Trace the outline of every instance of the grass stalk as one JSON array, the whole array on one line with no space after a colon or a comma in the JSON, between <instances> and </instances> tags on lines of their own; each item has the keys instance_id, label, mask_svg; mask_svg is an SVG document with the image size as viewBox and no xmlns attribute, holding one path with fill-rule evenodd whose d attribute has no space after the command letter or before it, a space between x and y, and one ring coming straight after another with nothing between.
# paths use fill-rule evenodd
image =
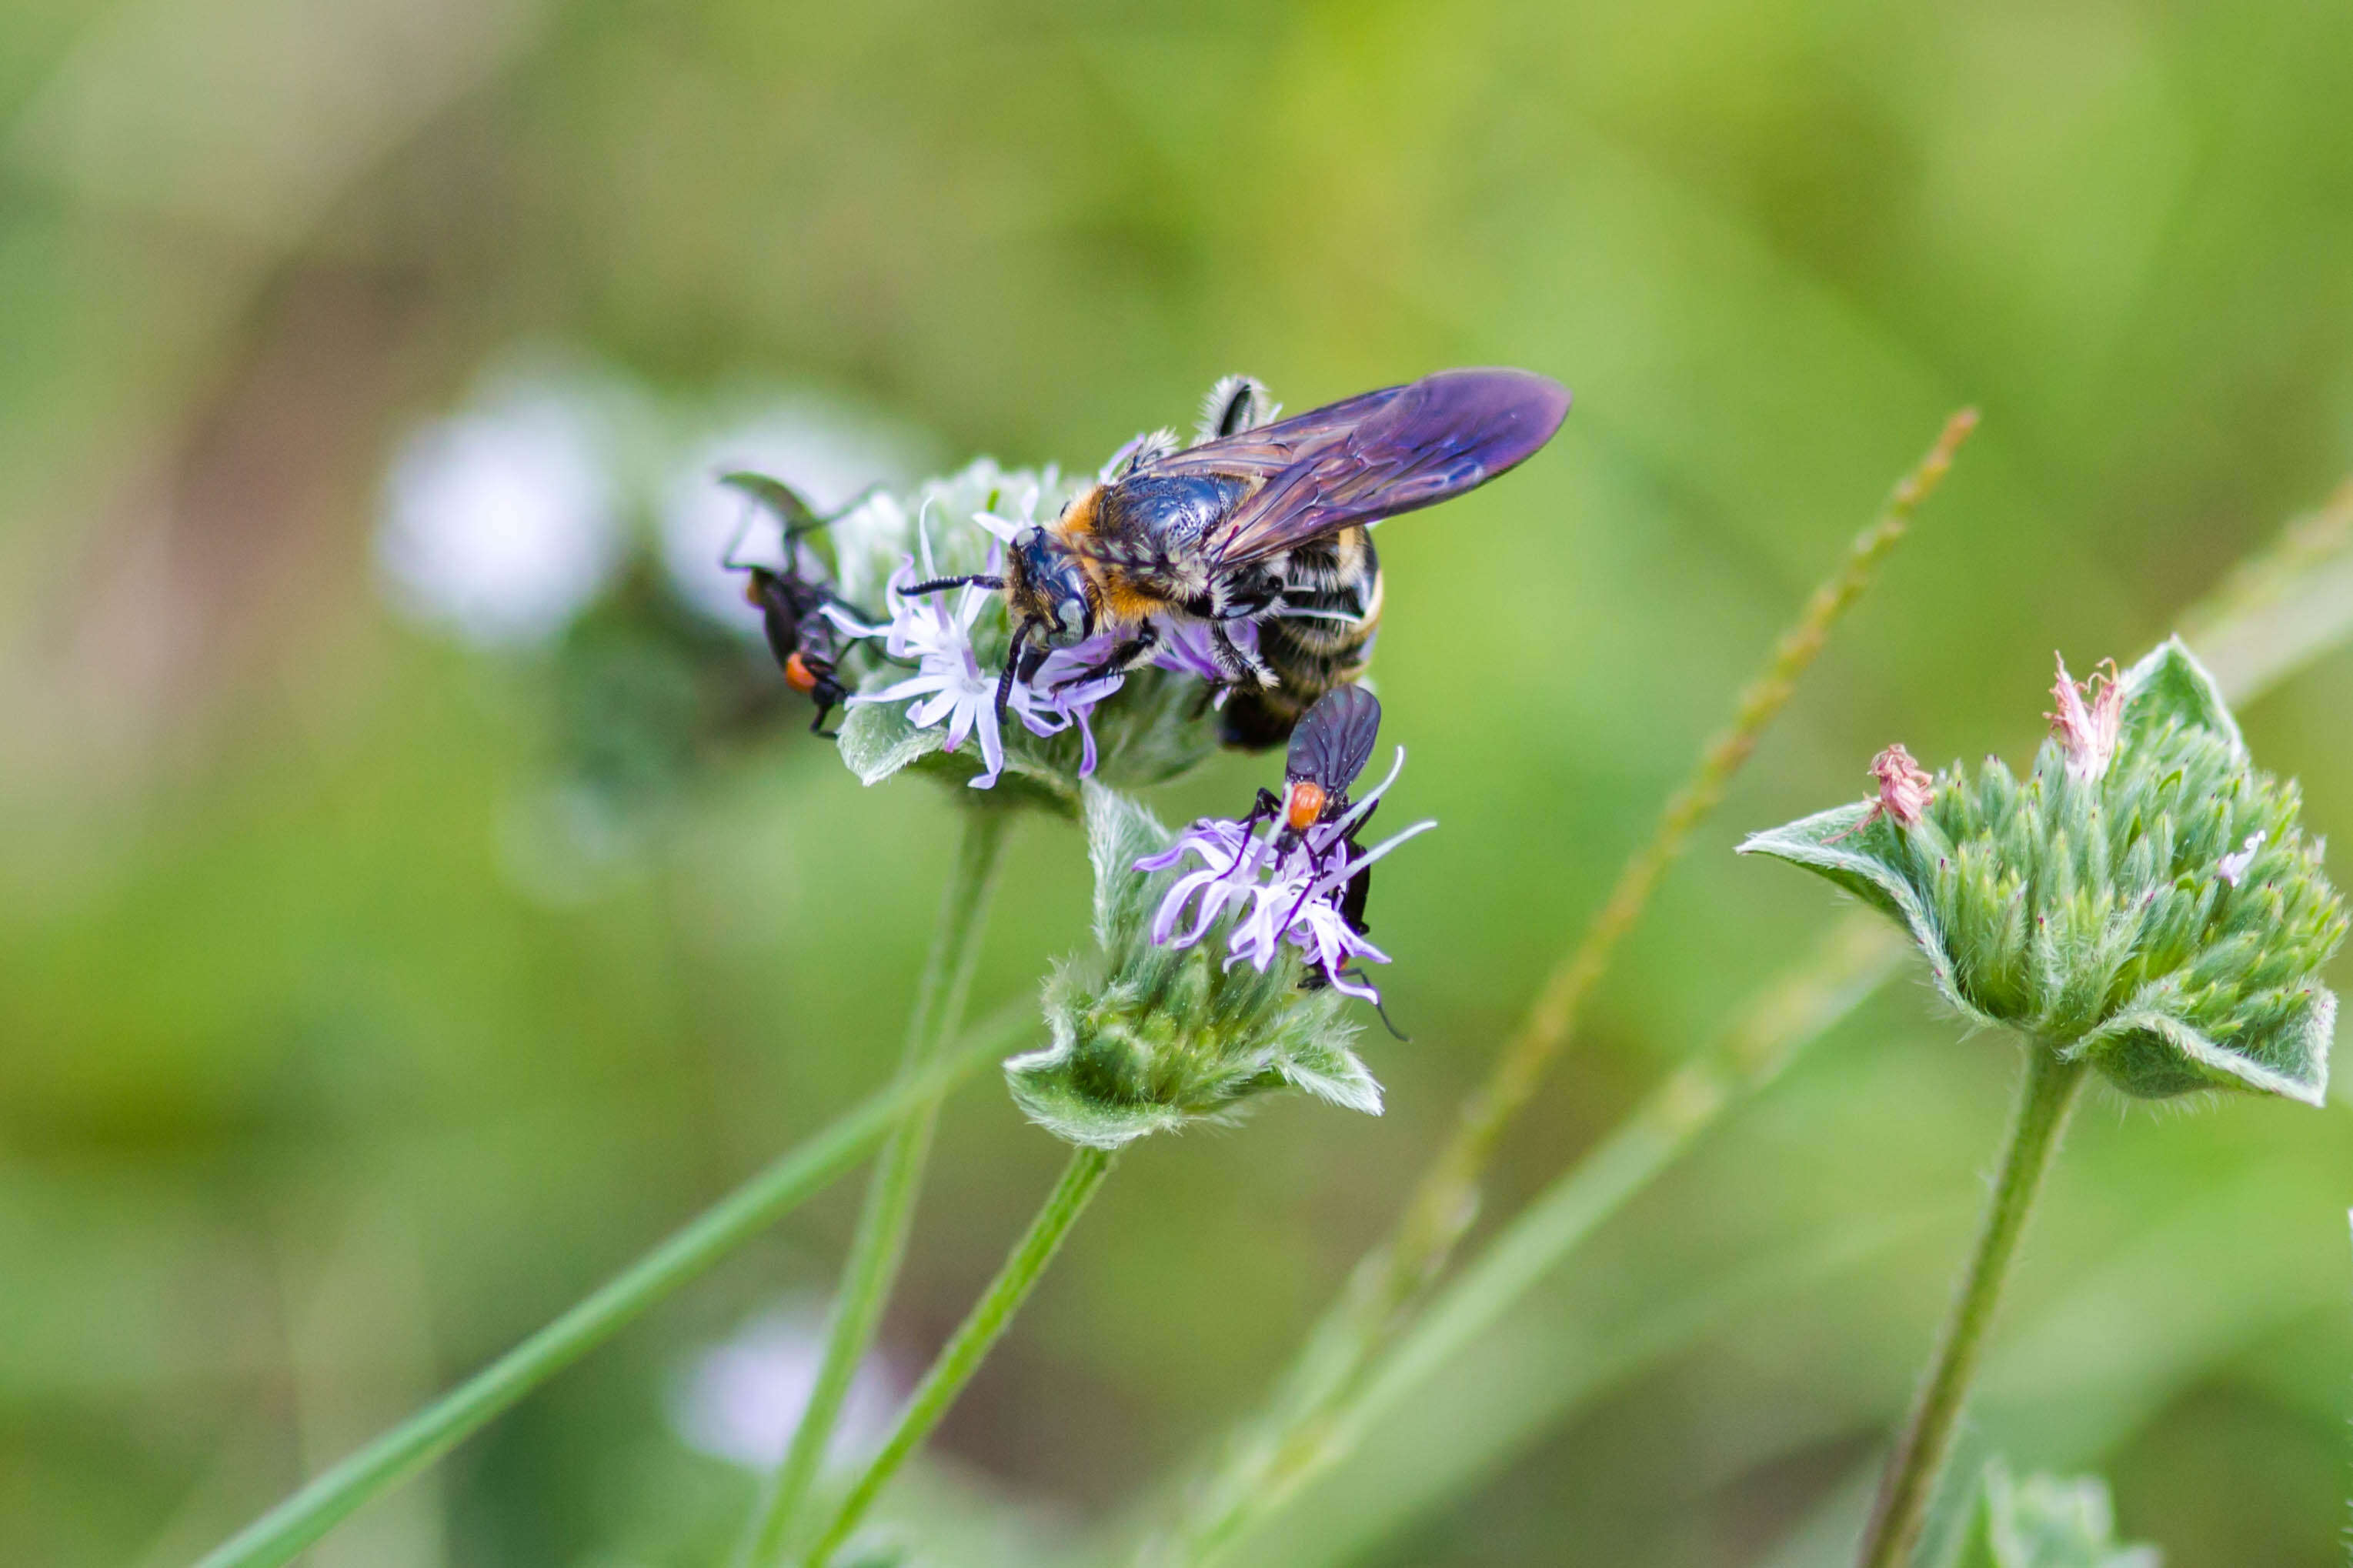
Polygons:
<instances>
[{"instance_id":1,"label":"grass stalk","mask_svg":"<svg viewBox=\"0 0 2353 1568\"><path fill-rule=\"evenodd\" d=\"M993 1280L940 1352L920 1383L886 1442L853 1484L806 1561L807 1568L823 1568L854 1531L887 1483L927 1437L963 1391L1018 1310L1110 1171L1114 1156L1105 1150L1075 1149L1057 1184Z\"/></svg>"},{"instance_id":2,"label":"grass stalk","mask_svg":"<svg viewBox=\"0 0 2353 1568\"><path fill-rule=\"evenodd\" d=\"M740 1568L765 1568L782 1560L812 1485L822 1467L857 1371L869 1353L902 1261L936 1121L936 1096L907 1115L892 1131L878 1156L861 1213L847 1253L818 1375L785 1458L759 1497L735 1556ZM1008 810L966 808L957 859L943 897L930 950L907 1026L900 1071L902 1079L916 1076L960 1026L1012 815Z\"/></svg>"},{"instance_id":3,"label":"grass stalk","mask_svg":"<svg viewBox=\"0 0 2353 1568\"><path fill-rule=\"evenodd\" d=\"M991 1016L950 1054L864 1101L708 1208L649 1253L481 1371L311 1480L200 1561L198 1568L273 1568L290 1560L372 1499L409 1479L521 1399L830 1183L883 1141L894 1126L995 1055L1036 1016L1034 1001L1026 995Z\"/></svg>"}]
</instances>

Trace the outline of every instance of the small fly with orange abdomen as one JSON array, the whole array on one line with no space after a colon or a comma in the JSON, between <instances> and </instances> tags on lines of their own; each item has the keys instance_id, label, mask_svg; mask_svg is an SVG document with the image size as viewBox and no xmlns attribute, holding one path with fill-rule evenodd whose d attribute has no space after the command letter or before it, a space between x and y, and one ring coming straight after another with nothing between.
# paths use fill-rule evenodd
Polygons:
<instances>
[{"instance_id":1,"label":"small fly with orange abdomen","mask_svg":"<svg viewBox=\"0 0 2353 1568\"><path fill-rule=\"evenodd\" d=\"M1274 821L1282 824L1271 847L1279 858L1305 844L1315 870L1336 854L1344 863L1362 848L1356 840L1379 806L1375 800L1341 833L1318 845L1308 837L1311 829L1350 815L1349 788L1362 773L1376 742L1381 717L1380 702L1361 685L1346 685L1323 695L1303 716L1293 731L1286 758L1284 792L1280 796L1261 786L1250 813L1241 820L1246 842L1261 822ZM1366 864L1351 879L1335 905L1349 928L1361 937L1369 930L1364 920L1372 868ZM1310 988L1330 984L1331 977L1310 968Z\"/></svg>"},{"instance_id":2,"label":"small fly with orange abdomen","mask_svg":"<svg viewBox=\"0 0 2353 1568\"><path fill-rule=\"evenodd\" d=\"M749 573L744 597L762 613L765 636L790 689L811 698L818 710L809 728L813 733L832 738L823 726L830 712L850 695L837 675L847 636L842 620L862 623L872 619L843 601L823 579L823 565L804 542L807 536L849 514L865 500L862 496L838 512L822 516L794 489L763 474L736 472L722 476L721 482L737 489L775 516L782 526L786 566L776 567L736 561L732 551L724 564Z\"/></svg>"}]
</instances>

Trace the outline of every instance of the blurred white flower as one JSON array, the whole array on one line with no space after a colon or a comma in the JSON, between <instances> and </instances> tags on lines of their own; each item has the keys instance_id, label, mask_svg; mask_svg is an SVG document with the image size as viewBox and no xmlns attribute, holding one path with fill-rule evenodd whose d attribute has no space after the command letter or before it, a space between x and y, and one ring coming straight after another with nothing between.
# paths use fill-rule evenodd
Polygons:
<instances>
[{"instance_id":1,"label":"blurred white flower","mask_svg":"<svg viewBox=\"0 0 2353 1568\"><path fill-rule=\"evenodd\" d=\"M697 1451L747 1468L765 1471L779 1464L810 1396L824 1353L826 1313L818 1301L802 1300L785 1304L747 1322L734 1336L702 1352L673 1383L670 1401L670 1420L680 1439ZM881 1357L871 1354L853 1377L833 1442L836 1454L871 1447L888 1431L900 1396L899 1381Z\"/></svg>"},{"instance_id":2,"label":"blurred white flower","mask_svg":"<svg viewBox=\"0 0 2353 1568\"><path fill-rule=\"evenodd\" d=\"M444 625L470 642L489 646L522 646L552 638L601 590L620 561L623 546L618 489L608 463L602 413L592 395L554 384L513 385L501 395L417 430L402 445L385 478L375 555L396 605L422 618Z\"/></svg>"},{"instance_id":3,"label":"blurred white flower","mask_svg":"<svg viewBox=\"0 0 2353 1568\"><path fill-rule=\"evenodd\" d=\"M661 554L669 574L682 597L712 618L756 637L760 619L744 602L742 575L721 565L751 510L746 498L715 482L722 473L747 468L777 479L799 492L820 516L835 512L877 484L902 489L918 474L931 444L920 431L812 393L779 400L722 435L693 442L665 484L659 509ZM745 559L766 561L762 549L775 541L746 540Z\"/></svg>"}]
</instances>

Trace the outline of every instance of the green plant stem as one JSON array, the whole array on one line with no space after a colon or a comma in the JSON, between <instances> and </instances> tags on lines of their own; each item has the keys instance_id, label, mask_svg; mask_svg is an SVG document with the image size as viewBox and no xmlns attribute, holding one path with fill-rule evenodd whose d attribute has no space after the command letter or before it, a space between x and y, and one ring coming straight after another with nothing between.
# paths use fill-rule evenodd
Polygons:
<instances>
[{"instance_id":1,"label":"green plant stem","mask_svg":"<svg viewBox=\"0 0 2353 1568\"><path fill-rule=\"evenodd\" d=\"M854 1377L869 1352L902 1262L936 1119L936 1096L899 1122L880 1152L845 1262L818 1373L786 1454L758 1500L736 1556L741 1568L760 1568L781 1560L802 1508L825 1459ZM901 1078L913 1078L958 1027L976 962L1012 813L976 806L967 808L956 862L943 896L932 942L905 1031Z\"/></svg>"},{"instance_id":2,"label":"green plant stem","mask_svg":"<svg viewBox=\"0 0 2353 1568\"><path fill-rule=\"evenodd\" d=\"M634 1264L472 1377L311 1481L202 1560L199 1568L269 1568L285 1563L374 1497L412 1478L456 1445L668 1295L697 1278L745 1241L830 1183L885 1139L892 1127L1002 1049L1007 1040L1036 1019L1034 1001L1025 996L995 1014L931 1068L870 1098L707 1209Z\"/></svg>"},{"instance_id":3,"label":"green plant stem","mask_svg":"<svg viewBox=\"0 0 2353 1568\"><path fill-rule=\"evenodd\" d=\"M1207 1561L1232 1533L1235 1508L1246 1510L1290 1468L1316 1461L1307 1449L1356 1386L1367 1364L1395 1338L1411 1305L1444 1267L1476 1215L1480 1181L1505 1129L1529 1101L1547 1068L1572 1038L1583 1006L1695 827L1713 811L1843 616L1872 581L1881 562L1906 532L1912 517L1949 470L1956 450L1978 423L1975 410L1955 413L1921 462L1894 487L1877 517L1852 542L1839 568L1819 586L1740 697L1731 725L1705 745L1690 776L1666 805L1649 839L1633 854L1577 945L1556 965L1482 1084L1462 1102L1451 1134L1420 1180L1392 1235L1360 1262L1341 1299L1317 1327L1267 1412L1243 1429L1176 1529L1177 1562ZM1166 1549L1148 1545L1147 1560Z\"/></svg>"},{"instance_id":4,"label":"green plant stem","mask_svg":"<svg viewBox=\"0 0 2353 1568\"><path fill-rule=\"evenodd\" d=\"M2070 1113L2088 1069L2082 1061L2065 1061L2051 1047L2029 1041L2026 1065L2008 1142L1977 1244L1925 1381L1885 1470L1858 1558L1859 1568L1905 1568L1919 1538L1928 1506L1949 1450L2028 1218L2056 1154Z\"/></svg>"},{"instance_id":5,"label":"green plant stem","mask_svg":"<svg viewBox=\"0 0 2353 1568\"><path fill-rule=\"evenodd\" d=\"M1113 1158L1110 1152L1083 1148L1074 1151L1059 1181L994 1279L939 1353L916 1389L887 1441L852 1486L806 1561L809 1568L822 1568L855 1529L880 1492L954 1404L1028 1296L1111 1169Z\"/></svg>"}]
</instances>

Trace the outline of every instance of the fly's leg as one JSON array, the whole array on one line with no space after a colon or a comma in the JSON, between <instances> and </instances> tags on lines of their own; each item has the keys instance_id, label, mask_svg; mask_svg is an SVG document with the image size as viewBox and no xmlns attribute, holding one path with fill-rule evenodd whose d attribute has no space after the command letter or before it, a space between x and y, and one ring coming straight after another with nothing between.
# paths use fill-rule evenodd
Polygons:
<instances>
[{"instance_id":1,"label":"fly's leg","mask_svg":"<svg viewBox=\"0 0 2353 1568\"><path fill-rule=\"evenodd\" d=\"M1282 799L1261 785L1255 804L1240 822L1243 843L1234 860L1223 875L1230 877L1240 869L1244 860L1253 853L1253 836L1259 824L1279 818L1283 809Z\"/></svg>"}]
</instances>

